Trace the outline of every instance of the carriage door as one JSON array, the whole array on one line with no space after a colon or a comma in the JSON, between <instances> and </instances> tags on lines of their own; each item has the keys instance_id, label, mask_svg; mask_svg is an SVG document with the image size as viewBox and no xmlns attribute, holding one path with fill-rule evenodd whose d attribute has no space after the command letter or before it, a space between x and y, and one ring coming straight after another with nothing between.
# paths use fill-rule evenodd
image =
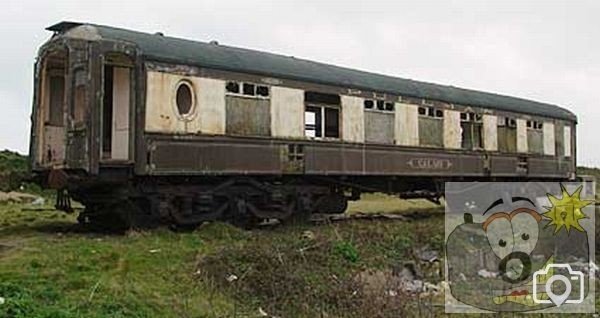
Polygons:
<instances>
[{"instance_id":1,"label":"carriage door","mask_svg":"<svg viewBox=\"0 0 600 318\"><path fill-rule=\"evenodd\" d=\"M131 94L131 72L132 68L124 66L108 64L104 66L104 90L102 120L102 159L107 160L112 160L125 161L130 159L130 116Z\"/></svg>"}]
</instances>

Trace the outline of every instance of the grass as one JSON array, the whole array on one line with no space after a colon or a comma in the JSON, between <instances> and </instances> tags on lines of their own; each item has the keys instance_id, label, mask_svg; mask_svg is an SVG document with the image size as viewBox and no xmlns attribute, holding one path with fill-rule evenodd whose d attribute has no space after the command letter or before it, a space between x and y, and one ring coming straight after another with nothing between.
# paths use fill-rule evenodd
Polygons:
<instances>
[{"instance_id":1,"label":"grass","mask_svg":"<svg viewBox=\"0 0 600 318\"><path fill-rule=\"evenodd\" d=\"M410 247L430 245L441 248L443 221L441 217L417 225L421 230L413 228L414 224L399 222L347 222L329 225L296 224L246 231L221 223L205 224L194 232L180 233L165 229L127 233L123 235L84 232L77 226L74 215L67 215L49 208L45 211L24 211L21 204L0 204L0 297L6 298L6 303L0 306L0 317L188 317L259 316L259 309L286 317L295 316L309 317L328 311L337 316L349 316L348 308L364 313L374 309L370 303L356 302L355 276L364 270L389 268L411 257ZM232 275L239 278L231 283L226 278ZM434 228L439 234L430 236Z\"/></svg>"},{"instance_id":2,"label":"grass","mask_svg":"<svg viewBox=\"0 0 600 318\"><path fill-rule=\"evenodd\" d=\"M353 221L322 225L294 224L245 231L223 223L206 224L192 232L175 232L165 229L127 233L123 235L84 232L76 225L75 216L51 210L39 212L23 211L23 204L0 205L0 296L6 299L0 307L0 317L261 317L261 312L280 317L369 317L436 316L444 314L443 295L429 295L423 298L408 294L395 297L384 296L386 292L397 287L388 277L409 262L434 284L442 280L438 268L430 268L416 257L415 251L425 248L436 251L442 256L444 223L443 214L434 212L430 217L409 222L393 221ZM429 210L434 206L424 202L407 202L380 195L369 195L363 200L351 204L351 212L394 212L398 209Z\"/></svg>"}]
</instances>

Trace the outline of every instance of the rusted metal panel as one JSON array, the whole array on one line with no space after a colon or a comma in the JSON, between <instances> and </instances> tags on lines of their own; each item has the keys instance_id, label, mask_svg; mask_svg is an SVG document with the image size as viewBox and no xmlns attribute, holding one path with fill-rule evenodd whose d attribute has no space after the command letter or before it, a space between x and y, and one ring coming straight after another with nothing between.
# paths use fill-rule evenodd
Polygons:
<instances>
[{"instance_id":1,"label":"rusted metal panel","mask_svg":"<svg viewBox=\"0 0 600 318\"><path fill-rule=\"evenodd\" d=\"M491 176L504 177L513 176L517 174L517 170L518 160L515 156L502 156L492 156L490 160L491 162Z\"/></svg>"},{"instance_id":2,"label":"rusted metal panel","mask_svg":"<svg viewBox=\"0 0 600 318\"><path fill-rule=\"evenodd\" d=\"M528 175L531 177L568 177L568 176L557 172L559 167L556 160L552 158L538 157L529 157L529 162L528 169L529 167Z\"/></svg>"},{"instance_id":3,"label":"rusted metal panel","mask_svg":"<svg viewBox=\"0 0 600 318\"><path fill-rule=\"evenodd\" d=\"M235 96L226 96L226 134L231 135L258 136L270 136L271 119L270 118L270 101L265 99L250 98Z\"/></svg>"},{"instance_id":4,"label":"rusted metal panel","mask_svg":"<svg viewBox=\"0 0 600 318\"><path fill-rule=\"evenodd\" d=\"M155 141L150 144L151 149L150 153L149 174L187 174L191 175L198 174L279 174L282 170L280 159L280 150L278 146L274 145L237 142L204 142L182 141Z\"/></svg>"},{"instance_id":5,"label":"rusted metal panel","mask_svg":"<svg viewBox=\"0 0 600 318\"><path fill-rule=\"evenodd\" d=\"M364 116L365 126L365 136L366 142L386 144L393 144L394 142L395 118L394 113L377 111L366 111Z\"/></svg>"},{"instance_id":6,"label":"rusted metal panel","mask_svg":"<svg viewBox=\"0 0 600 318\"><path fill-rule=\"evenodd\" d=\"M364 169L364 153L361 147L350 146L330 145L321 145L312 143L305 147L305 173L310 174L330 175L351 174L361 175L367 173Z\"/></svg>"},{"instance_id":7,"label":"rusted metal panel","mask_svg":"<svg viewBox=\"0 0 600 318\"><path fill-rule=\"evenodd\" d=\"M364 145L330 142L313 142L291 143L263 138L200 136L182 137L184 136L148 135L148 152L147 173L164 175L197 174L271 174L275 175L304 173L308 175L389 176L491 177L517 177L517 157L505 155L487 155L490 159L488 163L485 153L475 152L448 151L379 145ZM565 177L564 166L558 170L557 162L552 157L531 157L529 163L529 177Z\"/></svg>"}]
</instances>

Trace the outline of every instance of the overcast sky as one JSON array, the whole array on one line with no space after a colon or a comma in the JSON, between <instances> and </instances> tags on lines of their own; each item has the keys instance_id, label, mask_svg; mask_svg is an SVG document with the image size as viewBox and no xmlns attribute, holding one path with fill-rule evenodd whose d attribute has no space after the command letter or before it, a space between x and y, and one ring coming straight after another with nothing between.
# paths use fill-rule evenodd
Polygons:
<instances>
[{"instance_id":1,"label":"overcast sky","mask_svg":"<svg viewBox=\"0 0 600 318\"><path fill-rule=\"evenodd\" d=\"M578 115L578 161L579 165L600 166L600 85L600 1L516 1L450 0L372 1L292 1L284 0L262 1L166 1L148 0L137 3L133 1L54 1L5 0L0 11L2 50L0 57L0 149L7 148L27 154L29 138L33 64L37 49L51 34L43 28L62 20L83 21L153 32L161 31L167 35L207 41L216 39L222 44L263 50L397 76L523 97L564 106Z\"/></svg>"}]
</instances>

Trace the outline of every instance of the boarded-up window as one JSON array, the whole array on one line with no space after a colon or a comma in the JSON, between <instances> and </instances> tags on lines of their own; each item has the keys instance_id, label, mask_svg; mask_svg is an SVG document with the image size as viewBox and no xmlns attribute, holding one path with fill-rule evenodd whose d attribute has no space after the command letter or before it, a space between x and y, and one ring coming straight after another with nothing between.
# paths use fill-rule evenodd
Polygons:
<instances>
[{"instance_id":1,"label":"boarded-up window","mask_svg":"<svg viewBox=\"0 0 600 318\"><path fill-rule=\"evenodd\" d=\"M236 135L259 136L270 136L270 100L237 96L226 96L226 133Z\"/></svg>"},{"instance_id":2,"label":"boarded-up window","mask_svg":"<svg viewBox=\"0 0 600 318\"><path fill-rule=\"evenodd\" d=\"M48 124L52 126L63 126L64 104L64 96L65 82L63 76L49 76L49 109Z\"/></svg>"},{"instance_id":3,"label":"boarded-up window","mask_svg":"<svg viewBox=\"0 0 600 318\"><path fill-rule=\"evenodd\" d=\"M554 125L555 146L555 153L558 157L565 153L564 152L564 138L561 137L564 135L563 123L559 122L555 122L557 123Z\"/></svg>"},{"instance_id":4,"label":"boarded-up window","mask_svg":"<svg viewBox=\"0 0 600 318\"><path fill-rule=\"evenodd\" d=\"M482 115L470 112L466 113L461 113L462 145L460 146L464 149L483 149L483 141L482 134L483 128Z\"/></svg>"},{"instance_id":5,"label":"boarded-up window","mask_svg":"<svg viewBox=\"0 0 600 318\"><path fill-rule=\"evenodd\" d=\"M72 107L71 111L71 115L73 119L76 126L84 122L85 118L87 101L87 73L85 69L77 69L74 73L74 95Z\"/></svg>"},{"instance_id":6,"label":"boarded-up window","mask_svg":"<svg viewBox=\"0 0 600 318\"><path fill-rule=\"evenodd\" d=\"M421 146L438 147L443 147L443 111L440 109L436 109L432 107L419 107L419 127L419 143Z\"/></svg>"},{"instance_id":7,"label":"boarded-up window","mask_svg":"<svg viewBox=\"0 0 600 318\"><path fill-rule=\"evenodd\" d=\"M365 111L365 138L366 142L375 143L391 144L394 143L394 133L395 117L393 112L369 111Z\"/></svg>"},{"instance_id":8,"label":"boarded-up window","mask_svg":"<svg viewBox=\"0 0 600 318\"><path fill-rule=\"evenodd\" d=\"M497 130L498 140L498 151L505 153L516 153L517 137L517 126L516 119L507 117L499 117L498 120L498 126Z\"/></svg>"},{"instance_id":9,"label":"boarded-up window","mask_svg":"<svg viewBox=\"0 0 600 318\"><path fill-rule=\"evenodd\" d=\"M528 148L530 153L539 154L543 154L543 125L541 122L528 120L527 123L527 134Z\"/></svg>"}]
</instances>

